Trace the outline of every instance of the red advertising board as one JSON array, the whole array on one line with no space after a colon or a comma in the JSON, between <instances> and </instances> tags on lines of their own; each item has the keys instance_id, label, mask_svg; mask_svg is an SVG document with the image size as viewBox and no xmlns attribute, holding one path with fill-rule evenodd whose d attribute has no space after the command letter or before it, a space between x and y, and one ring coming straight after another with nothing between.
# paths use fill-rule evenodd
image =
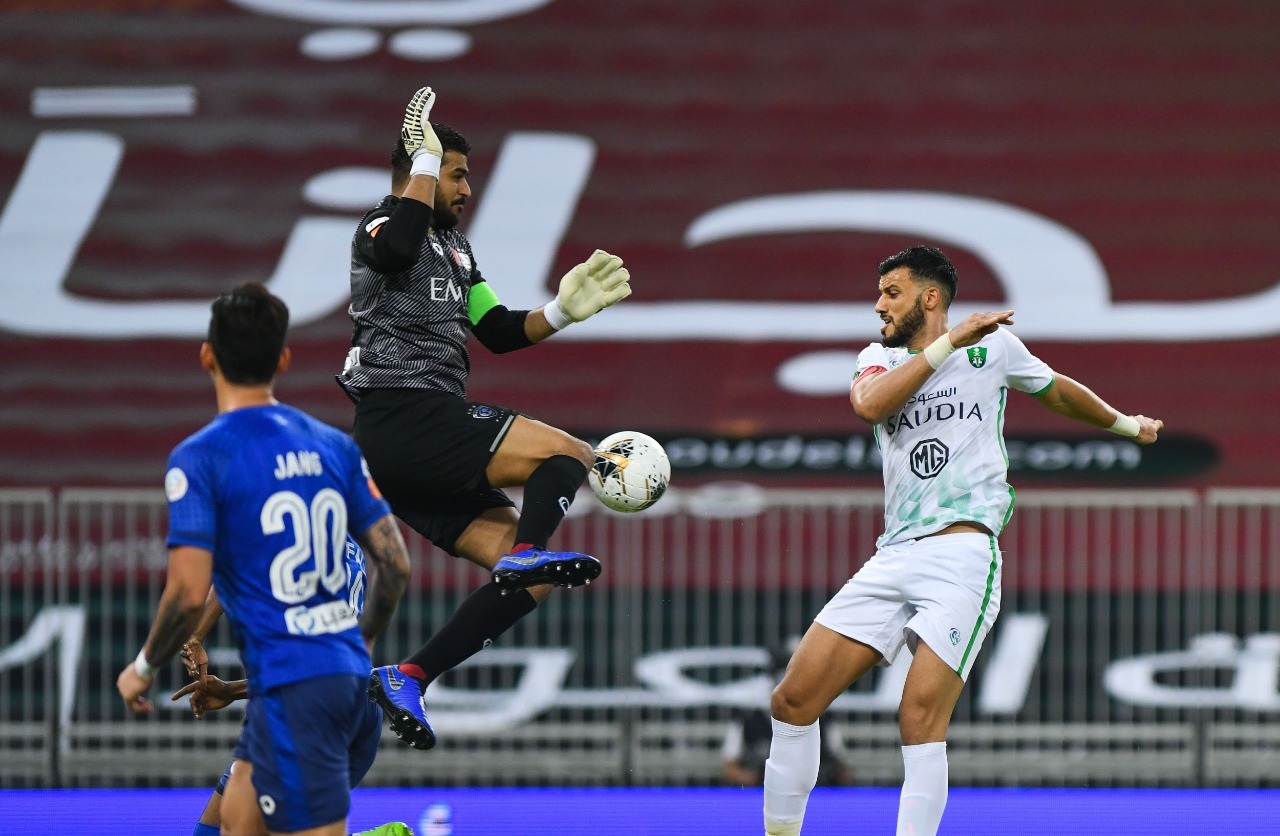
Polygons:
<instances>
[{"instance_id":1,"label":"red advertising board","mask_svg":"<svg viewBox=\"0 0 1280 836\"><path fill-rule=\"evenodd\" d=\"M870 439L846 403L855 352L876 338L875 263L909 243L933 242L951 253L961 272L956 311L1015 308L1015 331L1052 367L1087 384L1122 410L1164 418L1168 445L1126 465L1129 448L1080 448L1087 441L1115 442L1017 397L1008 410L1008 432L1024 455L1015 484L1273 485L1280 453L1273 363L1280 349L1280 100L1276 88L1280 6L1254 2L949 3L559 0L348 0L64 0L8 3L0 14L0 202L0 483L8 485L159 485L168 449L213 414L212 394L195 358L210 298L241 279L267 280L292 306L295 366L279 385L280 397L346 427L352 410L333 381L347 348L346 249L357 218L387 190L386 160L407 98L423 83L438 89L437 117L470 137L475 198L464 222L482 271L510 307L537 307L552 295L558 277L597 246L622 255L633 273L633 297L535 350L494 357L475 347L471 397L506 404L585 436L639 428L682 450L676 480L738 477L771 483L878 484L874 463L828 453ZM822 468L762 452L814 443Z\"/></svg>"}]
</instances>

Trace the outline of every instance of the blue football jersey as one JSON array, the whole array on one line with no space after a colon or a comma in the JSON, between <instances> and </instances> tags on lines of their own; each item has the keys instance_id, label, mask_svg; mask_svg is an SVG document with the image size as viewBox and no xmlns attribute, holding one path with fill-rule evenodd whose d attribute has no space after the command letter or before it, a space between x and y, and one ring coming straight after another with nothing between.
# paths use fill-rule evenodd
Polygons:
<instances>
[{"instance_id":1,"label":"blue football jersey","mask_svg":"<svg viewBox=\"0 0 1280 836\"><path fill-rule=\"evenodd\" d=\"M356 444L349 436L287 405L242 408L222 414L178 446L171 455L165 481L170 513L168 546L194 546L213 552L213 584L235 633L252 694L300 680L331 674L368 674L371 663L358 628L358 612L363 603L363 577L352 579L350 562L364 560L347 535L365 530L390 510L375 489Z\"/></svg>"}]
</instances>

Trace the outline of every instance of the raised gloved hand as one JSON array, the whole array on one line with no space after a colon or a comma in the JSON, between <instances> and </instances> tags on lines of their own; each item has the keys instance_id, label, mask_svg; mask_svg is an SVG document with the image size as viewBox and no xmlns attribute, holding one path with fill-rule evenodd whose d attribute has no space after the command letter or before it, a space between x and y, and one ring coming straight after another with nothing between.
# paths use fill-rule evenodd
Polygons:
<instances>
[{"instance_id":1,"label":"raised gloved hand","mask_svg":"<svg viewBox=\"0 0 1280 836\"><path fill-rule=\"evenodd\" d=\"M556 298L544 308L545 317L554 329L559 330L571 323L583 321L601 310L614 304L630 295L629 272L622 264L622 259L598 249L586 261L577 265L562 277Z\"/></svg>"},{"instance_id":2,"label":"raised gloved hand","mask_svg":"<svg viewBox=\"0 0 1280 836\"><path fill-rule=\"evenodd\" d=\"M435 95L431 87L423 87L416 92L406 108L401 137L405 150L413 160L412 175L425 174L438 178L440 163L443 153L443 148L429 121L430 112L435 100Z\"/></svg>"}]
</instances>

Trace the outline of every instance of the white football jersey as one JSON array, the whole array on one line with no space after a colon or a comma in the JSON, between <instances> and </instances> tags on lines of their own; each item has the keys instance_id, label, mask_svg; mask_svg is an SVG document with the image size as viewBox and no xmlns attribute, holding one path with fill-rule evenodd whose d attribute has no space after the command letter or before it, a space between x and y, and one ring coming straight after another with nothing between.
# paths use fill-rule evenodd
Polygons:
<instances>
[{"instance_id":1,"label":"white football jersey","mask_svg":"<svg viewBox=\"0 0 1280 836\"><path fill-rule=\"evenodd\" d=\"M885 530L877 544L881 546L934 533L955 522L970 521L980 523L998 535L1009 519L1014 505L1014 490L1006 481L1008 462L1003 436L1006 393L1009 388L1035 395L1048 389L1054 381L1054 371L1033 355L1013 333L1002 327L975 345L954 351L897 413L873 428L882 456L885 487ZM853 381L870 368L893 369L913 356L906 348L887 348L876 342L860 352Z\"/></svg>"}]
</instances>

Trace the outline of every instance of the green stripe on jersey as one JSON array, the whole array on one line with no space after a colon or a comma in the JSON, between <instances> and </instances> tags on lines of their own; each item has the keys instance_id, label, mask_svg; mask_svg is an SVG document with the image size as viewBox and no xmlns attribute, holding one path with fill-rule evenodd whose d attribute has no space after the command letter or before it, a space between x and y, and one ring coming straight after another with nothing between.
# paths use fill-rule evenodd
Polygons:
<instances>
[{"instance_id":1,"label":"green stripe on jersey","mask_svg":"<svg viewBox=\"0 0 1280 836\"><path fill-rule=\"evenodd\" d=\"M1038 396L1043 394L1049 390L1056 382L1056 373L1051 378L1050 382L1040 390L1030 393L1034 396Z\"/></svg>"},{"instance_id":2,"label":"green stripe on jersey","mask_svg":"<svg viewBox=\"0 0 1280 836\"><path fill-rule=\"evenodd\" d=\"M967 662L972 651L992 596L995 575L998 567L998 555L996 547L996 538L989 534L989 544L991 551L991 561L987 578L984 598L977 618L964 653L956 672L963 678Z\"/></svg>"}]
</instances>

